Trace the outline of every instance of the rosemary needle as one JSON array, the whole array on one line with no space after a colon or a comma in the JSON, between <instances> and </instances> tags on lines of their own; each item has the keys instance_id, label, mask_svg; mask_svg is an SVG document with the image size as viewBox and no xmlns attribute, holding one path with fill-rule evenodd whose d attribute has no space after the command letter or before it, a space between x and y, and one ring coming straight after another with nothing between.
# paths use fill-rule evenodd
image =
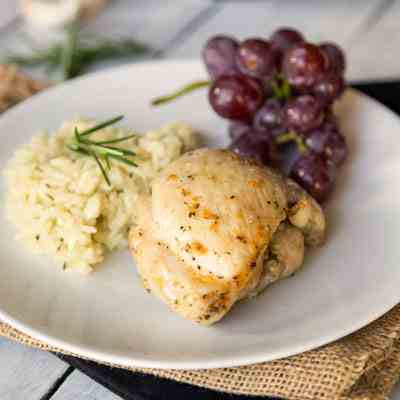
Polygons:
<instances>
[{"instance_id":1,"label":"rosemary needle","mask_svg":"<svg viewBox=\"0 0 400 400\"><path fill-rule=\"evenodd\" d=\"M99 159L95 153L91 151L90 152L91 154L95 160L100 169L102 173L104 178L109 186L111 186L111 183L105 170Z\"/></svg>"},{"instance_id":2,"label":"rosemary needle","mask_svg":"<svg viewBox=\"0 0 400 400\"><path fill-rule=\"evenodd\" d=\"M131 161L128 159L120 156L112 155L110 153L109 157L113 159L117 160L131 166L136 167L137 167L137 164L132 161Z\"/></svg>"},{"instance_id":3,"label":"rosemary needle","mask_svg":"<svg viewBox=\"0 0 400 400\"><path fill-rule=\"evenodd\" d=\"M117 149L112 149L104 147L106 146L101 146L93 144L89 142L81 142L88 145L91 150L99 154L97 155L105 156L110 155L123 156L124 154L123 152Z\"/></svg>"},{"instance_id":4,"label":"rosemary needle","mask_svg":"<svg viewBox=\"0 0 400 400\"><path fill-rule=\"evenodd\" d=\"M112 169L111 168L111 165L109 160L109 156L106 155L105 158L106 165L108 170Z\"/></svg>"},{"instance_id":5,"label":"rosemary needle","mask_svg":"<svg viewBox=\"0 0 400 400\"><path fill-rule=\"evenodd\" d=\"M79 136L82 137L86 136L98 130L102 129L106 127L114 124L118 122L124 118L124 116L122 115L116 117L106 121L98 124L91 128L80 133Z\"/></svg>"},{"instance_id":6,"label":"rosemary needle","mask_svg":"<svg viewBox=\"0 0 400 400\"><path fill-rule=\"evenodd\" d=\"M75 138L78 143L81 141L81 138L79 133L77 127L75 127L74 132Z\"/></svg>"},{"instance_id":7,"label":"rosemary needle","mask_svg":"<svg viewBox=\"0 0 400 400\"><path fill-rule=\"evenodd\" d=\"M132 135L125 136L120 138L108 140L102 141L92 141L95 143L99 145L111 144L120 142L128 140L137 136L136 134L132 134Z\"/></svg>"},{"instance_id":8,"label":"rosemary needle","mask_svg":"<svg viewBox=\"0 0 400 400\"><path fill-rule=\"evenodd\" d=\"M135 156L136 154L136 153L130 150L123 148L119 148L111 146L105 146L104 144L103 148L110 150L117 150L124 154L121 155L126 155Z\"/></svg>"}]
</instances>

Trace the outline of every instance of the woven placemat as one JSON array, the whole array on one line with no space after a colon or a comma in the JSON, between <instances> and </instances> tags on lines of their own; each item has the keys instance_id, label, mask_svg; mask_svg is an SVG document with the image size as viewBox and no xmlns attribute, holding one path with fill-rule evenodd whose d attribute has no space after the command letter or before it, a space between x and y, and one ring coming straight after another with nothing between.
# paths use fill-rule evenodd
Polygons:
<instances>
[{"instance_id":1,"label":"woven placemat","mask_svg":"<svg viewBox=\"0 0 400 400\"><path fill-rule=\"evenodd\" d=\"M33 79L27 75L20 72L15 65L4 64L0 64L0 112L5 111L12 106L22 101L49 86L49 83Z\"/></svg>"},{"instance_id":2,"label":"woven placemat","mask_svg":"<svg viewBox=\"0 0 400 400\"><path fill-rule=\"evenodd\" d=\"M260 396L275 396L293 400L385 400L400 376L400 304L381 318L357 332L331 344L299 355L276 361L241 367L206 370L171 370L126 368L118 365L110 366L149 374L224 392ZM0 65L0 112L45 88L48 84L35 81L19 72L14 66ZM45 350L84 358L77 354L73 354L50 346L24 334L6 324L0 322L0 335L27 345Z\"/></svg>"},{"instance_id":3,"label":"woven placemat","mask_svg":"<svg viewBox=\"0 0 400 400\"><path fill-rule=\"evenodd\" d=\"M357 332L331 344L299 355L276 361L240 367L205 370L172 370L128 368L118 365L110 366L150 374L215 390L236 394L242 394L258 396L275 396L293 400L385 400L400 376L400 304L383 317ZM8 338L30 346L53 352L82 357L50 346L26 335L6 324L0 323L0 334Z\"/></svg>"}]
</instances>

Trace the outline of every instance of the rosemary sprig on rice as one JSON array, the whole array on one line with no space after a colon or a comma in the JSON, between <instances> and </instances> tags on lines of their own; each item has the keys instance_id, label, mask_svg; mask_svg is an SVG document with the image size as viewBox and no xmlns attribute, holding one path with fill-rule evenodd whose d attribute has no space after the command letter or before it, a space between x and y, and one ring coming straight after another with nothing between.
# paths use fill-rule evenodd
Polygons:
<instances>
[{"instance_id":1,"label":"rosemary sprig on rice","mask_svg":"<svg viewBox=\"0 0 400 400\"><path fill-rule=\"evenodd\" d=\"M102 141L96 141L87 138L93 133L118 122L124 118L122 115L100 123L82 132L78 131L76 126L74 132L75 140L71 143L67 144L67 148L70 150L86 156L93 157L108 185L111 186L111 183L107 173L107 169L110 170L111 166L110 159L118 161L134 167L138 167L135 162L128 158L136 155L135 153L127 149L110 146L110 144L123 142L133 138L136 135L129 135L119 138ZM105 166L102 163L104 160Z\"/></svg>"}]
</instances>

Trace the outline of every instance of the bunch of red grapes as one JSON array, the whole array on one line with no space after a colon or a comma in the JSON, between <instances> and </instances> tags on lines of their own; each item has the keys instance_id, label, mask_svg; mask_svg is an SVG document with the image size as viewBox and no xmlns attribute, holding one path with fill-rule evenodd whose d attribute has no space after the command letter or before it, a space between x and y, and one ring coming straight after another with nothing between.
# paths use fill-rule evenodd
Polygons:
<instances>
[{"instance_id":1,"label":"bunch of red grapes","mask_svg":"<svg viewBox=\"0 0 400 400\"><path fill-rule=\"evenodd\" d=\"M230 148L241 155L255 158L267 165L276 167L299 183L303 187L316 199L321 202L327 198L334 185L338 169L346 159L347 146L332 110L333 103L344 91L346 84L344 78L345 58L341 49L333 43L322 43L318 45L307 42L301 33L295 30L283 28L273 33L269 39L252 38L239 42L234 38L226 36L215 36L207 42L203 51L203 59L212 81L209 91L209 100L212 107L219 116L231 120L229 131L232 141Z\"/></svg>"}]
</instances>

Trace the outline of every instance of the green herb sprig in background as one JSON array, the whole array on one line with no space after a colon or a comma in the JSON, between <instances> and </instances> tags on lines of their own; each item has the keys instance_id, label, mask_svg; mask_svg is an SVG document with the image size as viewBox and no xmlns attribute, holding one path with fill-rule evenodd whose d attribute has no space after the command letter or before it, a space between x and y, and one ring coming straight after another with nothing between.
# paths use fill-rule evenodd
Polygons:
<instances>
[{"instance_id":1,"label":"green herb sprig in background","mask_svg":"<svg viewBox=\"0 0 400 400\"><path fill-rule=\"evenodd\" d=\"M147 46L133 39L126 39L112 40L98 39L87 40L83 35L79 36L79 26L75 23L70 26L67 30L67 36L66 43L58 43L43 51L37 50L29 55L14 54L6 57L5 62L15 64L21 67L26 67L45 66L50 70L54 70L61 67L63 71L63 78L66 80L82 74L89 66L97 62L111 60L117 58L134 58L145 54L150 50Z\"/></svg>"},{"instance_id":2,"label":"green herb sprig in background","mask_svg":"<svg viewBox=\"0 0 400 400\"><path fill-rule=\"evenodd\" d=\"M135 153L127 149L110 146L112 144L126 141L135 137L134 134L114 139L99 141L95 141L88 138L93 133L118 122L124 118L122 115L100 123L80 133L75 126L74 135L74 141L66 145L68 149L77 153L91 157L95 160L105 180L110 187L112 185L106 171L111 169L110 159L118 161L137 168L137 164L129 158L136 155ZM103 164L104 161L105 167Z\"/></svg>"}]
</instances>

